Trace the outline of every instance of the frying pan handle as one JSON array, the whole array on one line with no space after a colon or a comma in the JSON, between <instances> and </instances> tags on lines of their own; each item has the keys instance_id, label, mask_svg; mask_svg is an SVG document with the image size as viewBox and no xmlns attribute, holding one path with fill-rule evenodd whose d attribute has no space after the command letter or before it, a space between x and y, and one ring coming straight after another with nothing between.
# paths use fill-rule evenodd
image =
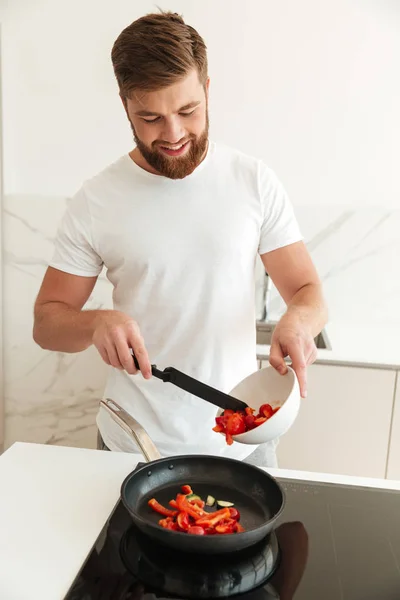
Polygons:
<instances>
[{"instance_id":1,"label":"frying pan handle","mask_svg":"<svg viewBox=\"0 0 400 600\"><path fill-rule=\"evenodd\" d=\"M168 367L162 371L157 368L155 364L151 366L153 376L160 379L164 382L169 382L182 389L223 409L230 409L234 411L243 411L249 406L244 402L237 399L232 396L205 384L172 367ZM136 368L140 371L140 367L136 357L132 354Z\"/></svg>"},{"instance_id":2,"label":"frying pan handle","mask_svg":"<svg viewBox=\"0 0 400 600\"><path fill-rule=\"evenodd\" d=\"M142 426L118 404L114 400L108 399L100 400L100 405L107 411L115 422L133 439L140 449L146 461L149 462L162 458L159 452L148 434Z\"/></svg>"}]
</instances>

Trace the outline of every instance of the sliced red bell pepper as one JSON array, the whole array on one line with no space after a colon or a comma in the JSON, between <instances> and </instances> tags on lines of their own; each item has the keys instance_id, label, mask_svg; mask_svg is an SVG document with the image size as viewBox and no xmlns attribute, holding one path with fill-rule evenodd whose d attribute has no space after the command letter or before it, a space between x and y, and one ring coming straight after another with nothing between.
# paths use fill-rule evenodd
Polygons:
<instances>
[{"instance_id":1,"label":"sliced red bell pepper","mask_svg":"<svg viewBox=\"0 0 400 600\"><path fill-rule=\"evenodd\" d=\"M191 489L190 485L183 485L181 488L183 494L188 495L193 494L192 487Z\"/></svg>"},{"instance_id":2,"label":"sliced red bell pepper","mask_svg":"<svg viewBox=\"0 0 400 600\"><path fill-rule=\"evenodd\" d=\"M183 512L187 512L190 516L196 519L206 514L205 511L187 501L186 496L179 493L176 498L177 503L179 511Z\"/></svg>"},{"instance_id":3,"label":"sliced red bell pepper","mask_svg":"<svg viewBox=\"0 0 400 600\"><path fill-rule=\"evenodd\" d=\"M194 526L190 526L187 531L188 534L197 535L205 535L205 529L199 526L195 525Z\"/></svg>"},{"instance_id":4,"label":"sliced red bell pepper","mask_svg":"<svg viewBox=\"0 0 400 600\"><path fill-rule=\"evenodd\" d=\"M248 430L254 429L256 427L255 423L255 419L254 415L246 415L245 418L245 424Z\"/></svg>"},{"instance_id":5,"label":"sliced red bell pepper","mask_svg":"<svg viewBox=\"0 0 400 600\"><path fill-rule=\"evenodd\" d=\"M245 531L245 530L239 522L236 522L234 528L236 532L237 533L241 533Z\"/></svg>"},{"instance_id":6,"label":"sliced red bell pepper","mask_svg":"<svg viewBox=\"0 0 400 600\"><path fill-rule=\"evenodd\" d=\"M216 424L216 426L218 426L222 428L223 429L225 429L228 417L220 416L215 418Z\"/></svg>"},{"instance_id":7,"label":"sliced red bell pepper","mask_svg":"<svg viewBox=\"0 0 400 600\"><path fill-rule=\"evenodd\" d=\"M179 512L178 516L177 517L177 523L180 528L185 531L189 530L190 524L189 516L187 512Z\"/></svg>"},{"instance_id":8,"label":"sliced red bell pepper","mask_svg":"<svg viewBox=\"0 0 400 600\"><path fill-rule=\"evenodd\" d=\"M268 419L269 418L273 415L273 410L270 404L267 403L262 405L259 410L259 414L262 416L264 416Z\"/></svg>"},{"instance_id":9,"label":"sliced red bell pepper","mask_svg":"<svg viewBox=\"0 0 400 600\"><path fill-rule=\"evenodd\" d=\"M196 519L196 525L198 525L207 528L211 527L215 527L219 522L225 519L230 519L230 513L228 508L220 510L214 513L209 514L205 517L201 519Z\"/></svg>"},{"instance_id":10,"label":"sliced red bell pepper","mask_svg":"<svg viewBox=\"0 0 400 600\"><path fill-rule=\"evenodd\" d=\"M167 529L175 531L179 531L179 528L177 524L172 517L168 517L159 521L159 525Z\"/></svg>"},{"instance_id":11,"label":"sliced red bell pepper","mask_svg":"<svg viewBox=\"0 0 400 600\"><path fill-rule=\"evenodd\" d=\"M173 511L163 506L154 498L153 498L148 501L148 504L153 510L166 517L173 517L177 514L177 510Z\"/></svg>"},{"instance_id":12,"label":"sliced red bell pepper","mask_svg":"<svg viewBox=\"0 0 400 600\"><path fill-rule=\"evenodd\" d=\"M178 507L177 503L175 499L173 499L169 501L169 505L174 508L177 509L178 509Z\"/></svg>"},{"instance_id":13,"label":"sliced red bell pepper","mask_svg":"<svg viewBox=\"0 0 400 600\"><path fill-rule=\"evenodd\" d=\"M234 521L239 521L240 519L240 513L237 509L233 507L229 507L230 517L230 518L236 520Z\"/></svg>"},{"instance_id":14,"label":"sliced red bell pepper","mask_svg":"<svg viewBox=\"0 0 400 600\"><path fill-rule=\"evenodd\" d=\"M217 432L218 433L224 432L225 430L225 428L224 427L220 425L215 425L217 426L213 427L213 431Z\"/></svg>"},{"instance_id":15,"label":"sliced red bell pepper","mask_svg":"<svg viewBox=\"0 0 400 600\"><path fill-rule=\"evenodd\" d=\"M244 416L238 413L233 413L229 418L226 427L226 432L233 436L233 435L237 435L245 432L246 428L244 418Z\"/></svg>"},{"instance_id":16,"label":"sliced red bell pepper","mask_svg":"<svg viewBox=\"0 0 400 600\"><path fill-rule=\"evenodd\" d=\"M158 520L160 521L158 522L161 527L168 528L172 524L174 524L174 521L172 517L167 517L163 519Z\"/></svg>"},{"instance_id":17,"label":"sliced red bell pepper","mask_svg":"<svg viewBox=\"0 0 400 600\"><path fill-rule=\"evenodd\" d=\"M223 413L222 412L222 416L223 416L227 417L232 415L233 413L234 415L234 411L231 409L225 409Z\"/></svg>"},{"instance_id":18,"label":"sliced red bell pepper","mask_svg":"<svg viewBox=\"0 0 400 600\"><path fill-rule=\"evenodd\" d=\"M233 439L231 434L230 433L226 433L226 441L228 445L232 445L233 443Z\"/></svg>"},{"instance_id":19,"label":"sliced red bell pepper","mask_svg":"<svg viewBox=\"0 0 400 600\"><path fill-rule=\"evenodd\" d=\"M262 424L267 421L267 418L265 417L260 417L256 418L254 423L255 423L256 426L258 426Z\"/></svg>"},{"instance_id":20,"label":"sliced red bell pepper","mask_svg":"<svg viewBox=\"0 0 400 600\"><path fill-rule=\"evenodd\" d=\"M193 501L189 501L189 502L191 506L197 514L197 518L202 517L207 513L203 510L203 509L198 503Z\"/></svg>"},{"instance_id":21,"label":"sliced red bell pepper","mask_svg":"<svg viewBox=\"0 0 400 600\"><path fill-rule=\"evenodd\" d=\"M216 424L218 426L222 427L223 430L225 430L229 417L234 414L234 411L230 409L225 409L223 413L219 416L215 418Z\"/></svg>"},{"instance_id":22,"label":"sliced red bell pepper","mask_svg":"<svg viewBox=\"0 0 400 600\"><path fill-rule=\"evenodd\" d=\"M203 509L205 505L205 502L199 498L192 498L194 499L189 499L190 504L198 507L201 509Z\"/></svg>"},{"instance_id":23,"label":"sliced red bell pepper","mask_svg":"<svg viewBox=\"0 0 400 600\"><path fill-rule=\"evenodd\" d=\"M234 533L236 525L236 521L232 520L234 519L229 519L217 525L216 525L215 529L217 533L224 534Z\"/></svg>"}]
</instances>

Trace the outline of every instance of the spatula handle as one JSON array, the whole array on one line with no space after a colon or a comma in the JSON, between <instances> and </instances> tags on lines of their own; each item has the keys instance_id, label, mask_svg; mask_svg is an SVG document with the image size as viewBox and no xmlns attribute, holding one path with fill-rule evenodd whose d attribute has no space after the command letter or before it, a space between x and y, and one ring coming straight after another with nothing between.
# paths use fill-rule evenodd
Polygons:
<instances>
[{"instance_id":1,"label":"spatula handle","mask_svg":"<svg viewBox=\"0 0 400 600\"><path fill-rule=\"evenodd\" d=\"M218 407L235 411L239 410L244 411L248 406L246 403L201 382L172 367L168 367L162 371L157 368L156 365L151 365L153 375L165 382L169 382L182 389ZM140 370L139 364L135 356L133 355L136 368Z\"/></svg>"}]
</instances>

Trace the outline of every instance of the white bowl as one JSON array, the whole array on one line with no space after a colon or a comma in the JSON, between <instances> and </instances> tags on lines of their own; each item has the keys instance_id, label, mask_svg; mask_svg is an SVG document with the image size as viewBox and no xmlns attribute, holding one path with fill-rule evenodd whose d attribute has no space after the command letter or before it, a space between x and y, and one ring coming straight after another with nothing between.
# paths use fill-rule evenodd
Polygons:
<instances>
[{"instance_id":1,"label":"white bowl","mask_svg":"<svg viewBox=\"0 0 400 600\"><path fill-rule=\"evenodd\" d=\"M273 408L280 406L279 410L263 424L247 432L233 436L233 441L247 444L259 444L275 440L283 435L288 431L295 421L299 412L301 399L299 386L296 374L292 368L288 366L288 371L285 375L281 375L270 365L255 372L239 383L229 394L234 397L245 402L257 412L262 404L269 403ZM223 409L218 409L217 416L222 415Z\"/></svg>"}]
</instances>

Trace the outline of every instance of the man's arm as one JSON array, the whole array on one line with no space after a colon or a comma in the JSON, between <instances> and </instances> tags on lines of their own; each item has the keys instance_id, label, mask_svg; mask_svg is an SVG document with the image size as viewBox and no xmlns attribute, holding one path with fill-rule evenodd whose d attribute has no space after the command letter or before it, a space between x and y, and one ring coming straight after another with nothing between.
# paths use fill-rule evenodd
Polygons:
<instances>
[{"instance_id":1,"label":"man's arm","mask_svg":"<svg viewBox=\"0 0 400 600\"><path fill-rule=\"evenodd\" d=\"M298 242L264 254L261 257L266 270L287 305L287 309L275 329L271 343L270 362L283 375L287 369L284 359L287 355L291 358L293 367L296 372L300 386L301 394L304 398L307 392L306 377L306 367L316 359L316 350L314 338L322 329L327 321L327 308L323 296L321 283L310 256L303 242Z\"/></svg>"},{"instance_id":2,"label":"man's arm","mask_svg":"<svg viewBox=\"0 0 400 600\"><path fill-rule=\"evenodd\" d=\"M137 373L130 351L132 347L140 365L142 374L146 379L151 376L150 362L137 323L126 314L112 310L81 310L92 292L98 276L90 277L77 276L49 267L46 273L35 303L33 337L36 343L45 349L63 352L81 352L94 343L105 363L124 370L131 374Z\"/></svg>"},{"instance_id":3,"label":"man's arm","mask_svg":"<svg viewBox=\"0 0 400 600\"><path fill-rule=\"evenodd\" d=\"M97 311L80 311L88 299L97 281L97 277L83 277L70 274L49 267L46 273L36 300L34 310L34 322L33 337L36 343L44 349L65 352L78 352L84 350L92 344L93 326Z\"/></svg>"}]
</instances>

